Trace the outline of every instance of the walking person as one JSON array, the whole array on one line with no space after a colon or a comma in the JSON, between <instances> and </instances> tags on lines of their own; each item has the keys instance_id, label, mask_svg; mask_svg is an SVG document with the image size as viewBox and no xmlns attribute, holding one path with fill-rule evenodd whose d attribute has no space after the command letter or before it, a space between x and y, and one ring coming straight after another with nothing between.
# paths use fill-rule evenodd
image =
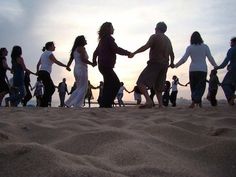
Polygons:
<instances>
[{"instance_id":1,"label":"walking person","mask_svg":"<svg viewBox=\"0 0 236 177\"><path fill-rule=\"evenodd\" d=\"M127 87L125 87L123 82L120 82L120 88L117 94L117 98L119 106L119 107L124 106L125 106L125 105L122 99L123 98L124 92L125 90L127 93L131 93L125 88Z\"/></svg>"},{"instance_id":2,"label":"walking person","mask_svg":"<svg viewBox=\"0 0 236 177\"><path fill-rule=\"evenodd\" d=\"M139 77L137 81L137 84L141 92L144 96L146 100L145 104L140 106L140 108L152 108L153 106L153 102L149 95L148 94L147 88L151 88L155 90L156 95L159 105L159 107L162 107L162 92L163 92L166 79L166 75L169 65L169 59L170 61L170 66L174 67L173 66L174 59L174 55L171 42L169 38L165 35L167 28L166 24L163 22L158 22L155 29L155 34L151 35L149 39L146 44L141 47L129 56L132 57L136 54L143 52L150 48L149 56L149 60L146 67L142 72Z\"/></svg>"},{"instance_id":3,"label":"walking person","mask_svg":"<svg viewBox=\"0 0 236 177\"><path fill-rule=\"evenodd\" d=\"M185 85L180 83L179 80L179 78L175 75L171 78L173 79L171 88L172 92L171 90L170 100L171 104L172 102L172 107L176 107L176 103L178 91L178 85L183 86L187 86L185 83Z\"/></svg>"},{"instance_id":4,"label":"walking person","mask_svg":"<svg viewBox=\"0 0 236 177\"><path fill-rule=\"evenodd\" d=\"M27 72L25 72L24 77L24 84L26 93L23 99L22 100L22 105L25 107L30 99L32 98L32 95L30 90L32 90L32 87L30 81L31 83L30 78L30 74Z\"/></svg>"},{"instance_id":5,"label":"walking person","mask_svg":"<svg viewBox=\"0 0 236 177\"><path fill-rule=\"evenodd\" d=\"M106 22L102 24L98 33L99 43L93 55L93 63L97 64L97 57L98 59L98 68L100 72L103 76L104 84L102 96L100 104L101 109L102 108L111 108L117 94L120 87L120 82L118 77L114 71L113 69L115 65L116 61L116 54L129 56L130 52L119 47L118 46L115 42L115 40L112 36L113 32L114 34L114 29L112 23L108 22Z\"/></svg>"},{"instance_id":6,"label":"walking person","mask_svg":"<svg viewBox=\"0 0 236 177\"><path fill-rule=\"evenodd\" d=\"M70 58L67 65L68 70L70 66L74 59L75 63L74 68L74 75L76 83L76 90L73 91L71 95L65 103L65 106L68 107L83 107L84 99L87 91L88 85L88 72L87 65L89 64L93 66L93 63L88 60L89 57L88 56L85 46L87 43L87 42L84 36L82 34L75 39L73 46L71 50Z\"/></svg>"},{"instance_id":7,"label":"walking person","mask_svg":"<svg viewBox=\"0 0 236 177\"><path fill-rule=\"evenodd\" d=\"M66 92L69 96L68 88L67 90L66 78L63 78L62 82L60 82L57 88L58 88L59 95L60 103L59 107L64 107L65 98Z\"/></svg>"},{"instance_id":8,"label":"walking person","mask_svg":"<svg viewBox=\"0 0 236 177\"><path fill-rule=\"evenodd\" d=\"M40 107L41 104L44 91L44 86L41 79L38 77L37 76L37 80L33 88L31 89L34 90L35 88L34 94L33 94L36 98L36 106L39 107Z\"/></svg>"},{"instance_id":9,"label":"walking person","mask_svg":"<svg viewBox=\"0 0 236 177\"><path fill-rule=\"evenodd\" d=\"M84 107L85 105L85 101L87 98L88 101L88 105L90 109L91 106L91 99L94 99L92 91L92 89L96 89L100 87L95 87L91 84L89 80L88 81L88 85L87 92L85 96L84 103Z\"/></svg>"},{"instance_id":10,"label":"walking person","mask_svg":"<svg viewBox=\"0 0 236 177\"><path fill-rule=\"evenodd\" d=\"M170 95L170 90L171 86L170 81L166 81L165 83L164 92L162 96L163 105L166 107L169 105Z\"/></svg>"},{"instance_id":11,"label":"walking person","mask_svg":"<svg viewBox=\"0 0 236 177\"><path fill-rule=\"evenodd\" d=\"M47 42L43 48L43 50L42 48L43 53L40 58L37 65L37 72L39 77L42 81L44 86L44 93L41 102L41 107L47 107L51 105L52 97L52 96L55 91L55 86L52 80L50 75L52 71L52 66L54 63L58 65L66 68L66 65L62 63L56 59L53 53L54 50L55 52L55 46L53 42Z\"/></svg>"},{"instance_id":12,"label":"walking person","mask_svg":"<svg viewBox=\"0 0 236 177\"><path fill-rule=\"evenodd\" d=\"M134 92L134 100L136 100L136 104L139 105L141 104L142 98L141 96L142 94L140 91L138 86L136 86L138 85L134 86L133 90L128 93L130 93Z\"/></svg>"},{"instance_id":13,"label":"walking person","mask_svg":"<svg viewBox=\"0 0 236 177\"><path fill-rule=\"evenodd\" d=\"M228 71L225 76L222 82L222 87L226 98L230 106L235 104L234 101L236 97L235 95L236 85L236 37L234 37L231 39L230 48L227 53L226 57L222 63L222 64L215 68L216 70L221 69L222 69L229 63L230 63L227 68L228 68Z\"/></svg>"},{"instance_id":14,"label":"walking person","mask_svg":"<svg viewBox=\"0 0 236 177\"><path fill-rule=\"evenodd\" d=\"M18 90L18 94L9 101L15 104L11 105L14 106L18 106L18 105L22 100L25 95L24 77L24 72L26 72L30 74L36 74L26 68L23 57L22 56L22 48L19 46L14 46L12 50L11 56L12 60L13 79L13 87L16 87Z\"/></svg>"},{"instance_id":15,"label":"walking person","mask_svg":"<svg viewBox=\"0 0 236 177\"><path fill-rule=\"evenodd\" d=\"M215 69L211 71L210 76L210 77L209 81L207 81L209 84L207 98L210 102L212 106L217 106L217 101L216 97L218 89L218 86L221 85L218 78L217 73L217 69L216 71Z\"/></svg>"},{"instance_id":16,"label":"walking person","mask_svg":"<svg viewBox=\"0 0 236 177\"><path fill-rule=\"evenodd\" d=\"M8 65L7 63L7 59L6 57L8 54L8 52L6 48L1 48L0 51L0 106L1 108L2 101L4 97L8 92L9 94L9 87L7 82L8 80L7 81L7 76L6 74L7 70L11 71L11 69Z\"/></svg>"},{"instance_id":17,"label":"walking person","mask_svg":"<svg viewBox=\"0 0 236 177\"><path fill-rule=\"evenodd\" d=\"M211 54L209 47L205 44L204 43L202 38L199 32L195 31L191 36L190 41L190 45L188 46L184 55L175 65L176 68L186 62L190 55L191 61L189 71L189 75L191 94L192 102L189 108L194 108L197 104L200 108L202 105L202 97L205 91L206 86L207 68L206 59L207 57L212 66L216 67L217 65L214 59Z\"/></svg>"}]
</instances>

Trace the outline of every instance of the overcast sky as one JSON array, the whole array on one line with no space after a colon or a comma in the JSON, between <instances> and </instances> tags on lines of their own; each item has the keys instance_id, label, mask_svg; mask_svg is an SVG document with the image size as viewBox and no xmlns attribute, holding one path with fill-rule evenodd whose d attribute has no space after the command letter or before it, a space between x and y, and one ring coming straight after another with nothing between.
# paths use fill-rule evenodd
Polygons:
<instances>
[{"instance_id":1,"label":"overcast sky","mask_svg":"<svg viewBox=\"0 0 236 177\"><path fill-rule=\"evenodd\" d=\"M199 31L205 43L209 46L213 56L219 65L224 58L229 47L229 42L232 37L236 36L236 15L235 10L236 4L235 0L174 0L118 0L42 0L38 1L34 0L2 0L0 8L0 24L1 28L0 37L0 47L5 47L9 50L8 64L11 65L10 53L14 45L20 45L23 50L23 57L28 68L36 72L36 65L42 52L41 50L45 43L49 41L54 41L56 46L55 57L64 63L68 63L69 54L75 38L79 35L85 35L88 43L86 48L91 59L98 42L97 37L97 32L102 24L107 21L112 22L115 29L114 36L116 42L119 46L132 52L146 43L150 35L154 33L156 23L160 21L164 21L168 27L166 35L171 39L175 55L175 63L181 58L189 44L191 34L195 31ZM140 73L146 65L148 58L148 51L141 54L137 54L133 59L118 55L115 70L120 80L124 82L127 89L132 90ZM52 77L56 85L65 77L70 88L74 80L73 72L70 72L54 64L52 73ZM173 74L177 75L182 83L188 82L189 57L188 62L177 69L169 69L167 79L171 81ZM97 86L102 77L97 68L93 68L89 65L89 79L94 86ZM190 99L189 87L179 87L179 97ZM220 70L218 75L221 81L227 70ZM129 94L125 93L125 100L133 100L133 94ZM224 98L221 87L217 98ZM32 84L35 84L35 76L31 76ZM212 69L208 61L208 72ZM94 91L96 99L97 91ZM55 99L59 96L54 94Z\"/></svg>"}]
</instances>

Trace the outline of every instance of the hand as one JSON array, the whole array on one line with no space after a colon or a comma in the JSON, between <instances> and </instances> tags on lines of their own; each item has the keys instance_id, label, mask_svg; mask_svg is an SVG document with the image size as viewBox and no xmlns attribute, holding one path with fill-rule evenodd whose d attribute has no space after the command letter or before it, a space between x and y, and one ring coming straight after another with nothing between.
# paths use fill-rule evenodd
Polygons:
<instances>
[{"instance_id":1,"label":"hand","mask_svg":"<svg viewBox=\"0 0 236 177\"><path fill-rule=\"evenodd\" d=\"M71 71L70 67L67 66L66 69L69 71Z\"/></svg>"},{"instance_id":2,"label":"hand","mask_svg":"<svg viewBox=\"0 0 236 177\"><path fill-rule=\"evenodd\" d=\"M175 68L175 67L174 63L172 63L169 65L171 68Z\"/></svg>"},{"instance_id":3,"label":"hand","mask_svg":"<svg viewBox=\"0 0 236 177\"><path fill-rule=\"evenodd\" d=\"M134 53L130 53L128 56L128 58L133 58L135 54Z\"/></svg>"}]
</instances>

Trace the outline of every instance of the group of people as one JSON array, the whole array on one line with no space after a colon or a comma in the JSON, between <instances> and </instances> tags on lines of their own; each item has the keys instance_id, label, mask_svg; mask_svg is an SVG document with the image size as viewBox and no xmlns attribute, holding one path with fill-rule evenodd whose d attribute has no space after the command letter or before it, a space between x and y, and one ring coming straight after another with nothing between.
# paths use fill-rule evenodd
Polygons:
<instances>
[{"instance_id":1,"label":"group of people","mask_svg":"<svg viewBox=\"0 0 236 177\"><path fill-rule=\"evenodd\" d=\"M173 68L177 68L186 62L190 56L191 62L189 72L189 82L190 86L192 103L189 107L192 108L198 105L201 107L202 103L202 97L206 88L207 70L206 57L214 68L214 72L227 66L228 64L228 71L221 85L229 104L233 106L235 97L236 73L236 37L231 39L231 47L228 52L226 57L222 64L218 66L211 54L209 47L204 43L200 33L196 31L191 35L190 44L187 48L185 53L181 59L174 65L174 54L171 41L165 34L167 30L167 25L163 22L157 23L154 34L152 34L146 43L135 51L131 52L120 47L116 44L115 40L112 36L115 31L111 22L104 22L101 26L98 32L98 36L99 42L93 54L92 61L90 61L85 47L87 43L85 38L82 34L76 38L72 47L68 63L64 64L55 58L53 53L55 46L53 42L46 42L43 52L38 62L36 74L25 67L21 46L13 46L11 57L12 59L12 68L8 67L6 60L7 52L5 48L1 49L0 76L1 81L0 92L0 100L2 103L2 98L10 91L6 82L6 71L9 70L13 73L13 86L18 88L18 93L16 97L10 101L16 107L25 95L24 82L24 72L31 74L37 75L44 87L43 94L39 104L43 107L51 106L52 96L55 91L55 86L51 77L52 67L54 63L70 71L70 67L73 61L75 62L74 69L74 73L76 88L67 100L61 104L67 107L83 107L84 99L88 89L88 65L95 67L97 64L99 70L103 77L103 87L102 92L98 100L100 108L111 108L117 95L121 87L119 79L113 68L116 62L116 54L127 56L131 59L137 54L150 49L149 55L149 59L146 66L139 76L136 83L140 93L144 95L146 101L139 108L153 108L153 98L149 96L148 89L152 90L153 96L155 92L160 107L163 107L163 99L162 94L165 88L166 79L166 75L169 67ZM177 89L172 94L173 107L175 104ZM213 99L215 94L211 92L208 98ZM176 86L179 81L174 81ZM172 90L174 89L172 85Z\"/></svg>"}]
</instances>

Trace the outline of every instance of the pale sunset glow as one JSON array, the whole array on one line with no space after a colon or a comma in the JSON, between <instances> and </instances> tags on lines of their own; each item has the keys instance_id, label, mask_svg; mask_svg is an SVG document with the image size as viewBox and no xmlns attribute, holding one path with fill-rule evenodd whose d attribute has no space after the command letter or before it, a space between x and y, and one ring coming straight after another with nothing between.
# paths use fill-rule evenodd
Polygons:
<instances>
[{"instance_id":1,"label":"pale sunset glow","mask_svg":"<svg viewBox=\"0 0 236 177\"><path fill-rule=\"evenodd\" d=\"M210 0L206 1L200 0L178 0L174 1L170 0L163 1L159 0L89 0L42 0L38 1L28 0L2 0L0 8L0 47L6 47L9 52L7 57L9 67L11 63L10 53L14 45L21 45L23 52L23 57L28 68L35 72L37 63L42 51L44 44L49 41L54 41L56 48L54 54L57 59L66 64L68 61L71 48L75 38L79 35L84 35L88 43L86 47L90 60L98 43L98 37L97 32L102 24L107 21L112 23L115 30L113 35L118 45L123 48L132 52L146 43L152 33L154 33L157 22L164 21L168 27L166 35L171 39L175 55L175 63L182 57L189 43L191 34L195 31L199 31L204 41L209 47L214 58L217 64L221 64L229 47L229 42L232 37L236 36L236 25L235 21L236 17L235 8L236 4L236 0ZM149 55L149 49L147 51L136 55L134 58L130 59L128 57L117 55L117 61L115 66L115 70L120 80L124 82L125 86L128 90L132 90L136 82L139 75L146 65ZM63 78L67 78L67 84L70 89L74 81L73 69L74 63L71 67L72 71L70 73L64 68L54 65L51 76L56 86ZM188 61L177 69L169 69L167 78L170 82L173 75L177 75L183 85L189 81L188 76L190 57ZM97 86L102 79L97 67L88 66L88 75L92 85ZM190 87L179 87L178 97L190 99ZM221 82L226 72L226 69L218 70L218 76ZM133 94L124 93L124 100L129 101L133 101ZM216 98L225 99L221 87ZM31 75L31 83L33 86L37 78ZM98 90L93 90L95 101L97 98ZM58 92L55 92L52 98L58 100ZM208 75L212 67L208 61ZM11 77L9 71L7 76Z\"/></svg>"}]
</instances>

